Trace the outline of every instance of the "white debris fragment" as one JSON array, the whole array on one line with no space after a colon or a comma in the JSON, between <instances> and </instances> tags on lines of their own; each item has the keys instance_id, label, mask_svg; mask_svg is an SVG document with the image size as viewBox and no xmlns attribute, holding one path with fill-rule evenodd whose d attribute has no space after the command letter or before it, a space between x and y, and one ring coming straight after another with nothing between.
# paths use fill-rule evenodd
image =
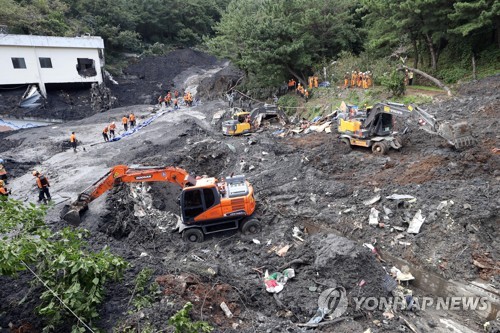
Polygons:
<instances>
[{"instance_id":1,"label":"white debris fragment","mask_svg":"<svg viewBox=\"0 0 500 333\"><path fill-rule=\"evenodd\" d=\"M410 195L397 194L393 194L391 195L386 197L386 199L393 200L405 200L412 201L417 199L415 197Z\"/></svg>"},{"instance_id":2,"label":"white debris fragment","mask_svg":"<svg viewBox=\"0 0 500 333\"><path fill-rule=\"evenodd\" d=\"M269 153L265 151L262 151L262 155L268 155Z\"/></svg>"},{"instance_id":3,"label":"white debris fragment","mask_svg":"<svg viewBox=\"0 0 500 333\"><path fill-rule=\"evenodd\" d=\"M378 218L379 212L376 208L372 207L370 212L369 219L369 225L378 225L379 221L379 216Z\"/></svg>"},{"instance_id":4,"label":"white debris fragment","mask_svg":"<svg viewBox=\"0 0 500 333\"><path fill-rule=\"evenodd\" d=\"M363 246L366 247L372 251L375 251L375 247L371 244L367 243L364 243Z\"/></svg>"},{"instance_id":5,"label":"white debris fragment","mask_svg":"<svg viewBox=\"0 0 500 333\"><path fill-rule=\"evenodd\" d=\"M262 243L257 239L252 239L253 243L260 245Z\"/></svg>"},{"instance_id":6,"label":"white debris fragment","mask_svg":"<svg viewBox=\"0 0 500 333\"><path fill-rule=\"evenodd\" d=\"M317 199L315 194L311 194L310 199L313 203L317 203Z\"/></svg>"},{"instance_id":7,"label":"white debris fragment","mask_svg":"<svg viewBox=\"0 0 500 333\"><path fill-rule=\"evenodd\" d=\"M422 210L418 210L411 221L407 230L408 233L418 234L423 223L424 223L425 219L426 218L422 216L421 211Z\"/></svg>"},{"instance_id":8,"label":"white debris fragment","mask_svg":"<svg viewBox=\"0 0 500 333\"><path fill-rule=\"evenodd\" d=\"M371 205L377 202L382 198L380 197L382 196L378 195L370 199L363 201L363 203L366 207L367 206Z\"/></svg>"},{"instance_id":9,"label":"white debris fragment","mask_svg":"<svg viewBox=\"0 0 500 333\"><path fill-rule=\"evenodd\" d=\"M393 213L392 210L384 206L383 205L384 214L387 216L389 216Z\"/></svg>"},{"instance_id":10,"label":"white debris fragment","mask_svg":"<svg viewBox=\"0 0 500 333\"><path fill-rule=\"evenodd\" d=\"M450 201L444 200L446 201L441 201L437 208L437 210L441 210L447 207L452 205L453 203L453 201L449 200Z\"/></svg>"},{"instance_id":11,"label":"white debris fragment","mask_svg":"<svg viewBox=\"0 0 500 333\"><path fill-rule=\"evenodd\" d=\"M140 257L145 257L149 255L145 252L142 252L140 255Z\"/></svg>"},{"instance_id":12,"label":"white debris fragment","mask_svg":"<svg viewBox=\"0 0 500 333\"><path fill-rule=\"evenodd\" d=\"M222 309L226 316L226 317L231 318L233 317L233 315L229 308L228 307L225 302L222 302L220 305L221 309Z\"/></svg>"},{"instance_id":13,"label":"white debris fragment","mask_svg":"<svg viewBox=\"0 0 500 333\"><path fill-rule=\"evenodd\" d=\"M249 171L251 171L255 169L255 166L254 165L250 165L249 167Z\"/></svg>"}]
</instances>

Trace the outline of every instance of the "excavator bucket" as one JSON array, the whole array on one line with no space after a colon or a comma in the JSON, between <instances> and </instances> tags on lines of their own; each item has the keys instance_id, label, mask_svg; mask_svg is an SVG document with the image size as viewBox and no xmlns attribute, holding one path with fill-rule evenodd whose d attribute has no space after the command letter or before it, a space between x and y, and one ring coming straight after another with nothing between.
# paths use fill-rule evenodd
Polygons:
<instances>
[{"instance_id":1,"label":"excavator bucket","mask_svg":"<svg viewBox=\"0 0 500 333\"><path fill-rule=\"evenodd\" d=\"M74 226L79 226L81 222L81 217L84 212L88 209L88 205L87 204L81 205L83 204L76 204L74 203L70 205L65 205L62 210L60 216L61 218L70 224Z\"/></svg>"},{"instance_id":2,"label":"excavator bucket","mask_svg":"<svg viewBox=\"0 0 500 333\"><path fill-rule=\"evenodd\" d=\"M473 146L476 142L475 138L473 137L469 126L467 122L462 122L452 125L446 122L438 125L438 135L444 138L457 149Z\"/></svg>"}]
</instances>

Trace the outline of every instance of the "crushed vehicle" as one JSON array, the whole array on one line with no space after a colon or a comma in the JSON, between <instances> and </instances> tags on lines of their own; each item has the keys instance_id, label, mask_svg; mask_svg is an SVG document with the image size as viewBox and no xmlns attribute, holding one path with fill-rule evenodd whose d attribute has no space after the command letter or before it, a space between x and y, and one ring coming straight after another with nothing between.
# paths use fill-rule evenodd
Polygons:
<instances>
[{"instance_id":1,"label":"crushed vehicle","mask_svg":"<svg viewBox=\"0 0 500 333\"><path fill-rule=\"evenodd\" d=\"M338 131L340 135L341 142L345 144L349 147L354 146L359 146L371 148L373 153L382 155L387 153L390 148L398 150L403 147L403 139L406 129L400 133L394 130L394 121L393 117L402 117L406 119L413 117L417 117L419 127L429 133L444 138L451 145L458 149L474 145L475 140L467 123L463 122L452 124L446 121L438 120L424 109L411 105L406 105L398 103L387 102L385 103L377 103L371 107L367 107L365 112L356 112L356 110L351 108L348 112L341 113L338 118Z\"/></svg>"},{"instance_id":2,"label":"crushed vehicle","mask_svg":"<svg viewBox=\"0 0 500 333\"><path fill-rule=\"evenodd\" d=\"M135 166L117 165L102 177L83 191L73 203L64 207L61 213L61 218L71 224L76 226L80 224L82 214L87 210L90 203L115 186L124 183L153 182L167 182L179 185L182 191L178 199L180 209L181 223L178 229L185 241L194 242L202 242L205 235L223 231L240 229L243 234L251 234L259 232L261 228L259 220L252 217L256 206L253 187L242 175L231 176L224 179L192 177L186 170L177 167Z\"/></svg>"}]
</instances>

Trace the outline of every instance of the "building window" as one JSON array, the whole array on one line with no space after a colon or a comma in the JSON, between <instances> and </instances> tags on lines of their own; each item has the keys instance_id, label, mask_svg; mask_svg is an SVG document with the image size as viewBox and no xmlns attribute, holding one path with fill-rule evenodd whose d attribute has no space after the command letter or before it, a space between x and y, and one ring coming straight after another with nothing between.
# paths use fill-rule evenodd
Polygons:
<instances>
[{"instance_id":1,"label":"building window","mask_svg":"<svg viewBox=\"0 0 500 333\"><path fill-rule=\"evenodd\" d=\"M93 59L85 58L77 58L77 64L76 68L80 76L85 77L89 77L96 76L97 72L95 68L95 62Z\"/></svg>"},{"instance_id":2,"label":"building window","mask_svg":"<svg viewBox=\"0 0 500 333\"><path fill-rule=\"evenodd\" d=\"M41 68L52 68L51 58L48 58L40 57L39 60Z\"/></svg>"},{"instance_id":3,"label":"building window","mask_svg":"<svg viewBox=\"0 0 500 333\"><path fill-rule=\"evenodd\" d=\"M24 69L26 68L26 64L24 58L10 58L12 59L13 67L16 69Z\"/></svg>"}]
</instances>

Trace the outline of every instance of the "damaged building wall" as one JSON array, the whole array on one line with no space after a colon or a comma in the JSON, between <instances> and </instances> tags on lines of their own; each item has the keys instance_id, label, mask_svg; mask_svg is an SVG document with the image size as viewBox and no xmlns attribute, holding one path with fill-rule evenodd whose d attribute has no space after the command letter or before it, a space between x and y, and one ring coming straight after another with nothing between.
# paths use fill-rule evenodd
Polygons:
<instances>
[{"instance_id":1,"label":"damaged building wall","mask_svg":"<svg viewBox=\"0 0 500 333\"><path fill-rule=\"evenodd\" d=\"M45 83L70 83L103 82L102 67L104 63L102 50L104 46L101 37L89 37L75 38L36 36L8 35L0 39L0 70L2 74L0 78L0 85L25 84L38 84L42 94L46 96Z\"/></svg>"}]
</instances>

